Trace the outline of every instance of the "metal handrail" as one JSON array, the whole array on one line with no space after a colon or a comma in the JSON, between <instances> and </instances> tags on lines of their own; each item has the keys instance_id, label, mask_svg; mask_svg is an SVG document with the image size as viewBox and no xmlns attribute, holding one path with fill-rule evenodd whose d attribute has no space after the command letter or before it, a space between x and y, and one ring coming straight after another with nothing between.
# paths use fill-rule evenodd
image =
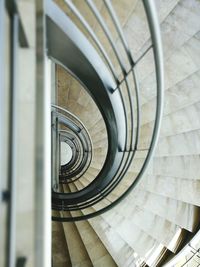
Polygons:
<instances>
[{"instance_id":1,"label":"metal handrail","mask_svg":"<svg viewBox=\"0 0 200 267\"><path fill-rule=\"evenodd\" d=\"M62 175L60 175L60 181L64 182L64 180L68 181L66 180L72 177L71 176L79 174L79 177L87 170L91 162L92 156L91 152L87 153L83 152L84 153L79 153L81 157L79 161L78 161L76 165L74 165L72 170L70 169L69 168L67 175L66 173L62 173ZM83 147L84 145L82 141L82 138L77 133L77 139L80 138L80 142ZM84 152L84 147L82 149Z\"/></svg>"},{"instance_id":2,"label":"metal handrail","mask_svg":"<svg viewBox=\"0 0 200 267\"><path fill-rule=\"evenodd\" d=\"M90 134L85 126L79 118L68 110L64 108L54 104L51 104L52 107L64 112L68 115L70 115L73 119L74 121L78 121L78 122L87 133L87 136L88 134L90 141L91 139L91 138ZM91 145L92 147L92 143L91 141Z\"/></svg>"},{"instance_id":3,"label":"metal handrail","mask_svg":"<svg viewBox=\"0 0 200 267\"><path fill-rule=\"evenodd\" d=\"M103 56L108 65L113 76L117 84L119 83L116 72L113 65L108 56L105 50L101 44L101 43L97 37L94 33L91 27L90 26L78 10L73 3L69 0L64 0L65 2L73 13L79 20L91 37L96 45Z\"/></svg>"},{"instance_id":4,"label":"metal handrail","mask_svg":"<svg viewBox=\"0 0 200 267\"><path fill-rule=\"evenodd\" d=\"M85 0L91 10L95 16L99 23L99 24L104 32L113 50L121 68L124 74L126 73L126 68L122 60L119 52L114 40L113 41L112 35L106 24L103 19L100 13L93 2L91 1L93 0Z\"/></svg>"},{"instance_id":5,"label":"metal handrail","mask_svg":"<svg viewBox=\"0 0 200 267\"><path fill-rule=\"evenodd\" d=\"M71 168L74 168L75 163L76 165L77 160L80 155L80 153L78 153L80 149L80 148L76 143L76 137L75 137L68 132L66 130L64 134L62 130L60 132L59 130L60 138L61 142L63 142L67 143L70 147L72 151L72 156L71 160L67 163L63 165L61 165L61 173L66 169L70 171Z\"/></svg>"},{"instance_id":6,"label":"metal handrail","mask_svg":"<svg viewBox=\"0 0 200 267\"><path fill-rule=\"evenodd\" d=\"M86 172L90 165L92 160L92 142L89 133L82 122L74 115L70 112L63 108L56 105L52 105L52 107L65 113L66 114L61 116L59 112L57 115L58 117L62 116L62 123L65 123L67 127L68 126L67 122L68 120L75 125L77 129L80 129L80 132L76 133L76 130L74 133L74 138L76 138L80 148L79 158L77 158L76 165L75 163L72 167L74 168L69 168L68 173L63 174L63 172L60 177L62 184L65 180L65 182L70 179L71 182L78 179L79 178ZM73 118L73 120L68 118L65 122L63 119L67 115ZM70 178L74 176L77 178L73 179ZM60 131L66 133L66 131L62 130ZM58 171L56 175L59 175ZM78 121L79 127L77 124ZM54 194L56 193L58 192L54 192ZM87 149L87 154L86 152Z\"/></svg>"},{"instance_id":7,"label":"metal handrail","mask_svg":"<svg viewBox=\"0 0 200 267\"><path fill-rule=\"evenodd\" d=\"M191 240L177 253L174 257L164 264L164 267L178 266L185 267L183 266L188 266L192 263L196 255L199 259L200 257L200 250L199 245L198 245L200 241L199 236L199 232L194 231L196 232L192 234L194 235L193 236ZM195 240L196 245L194 247L192 244ZM184 258L184 263L183 261ZM181 266L180 264L181 262Z\"/></svg>"},{"instance_id":8,"label":"metal handrail","mask_svg":"<svg viewBox=\"0 0 200 267\"><path fill-rule=\"evenodd\" d=\"M155 8L155 4L153 0L143 0L144 7L145 9L151 35L152 44L135 63L132 57L126 41L114 10L109 0L104 0L105 3L121 40L130 63L131 69L127 73L118 52L116 46L106 25L102 19L99 12L91 0L86 0L86 1L99 23L107 37L118 60L120 66L124 75L122 82L125 81L128 94L131 112L131 128L133 132L133 101L131 98L132 94L127 80L127 76L131 71L135 83L137 110L137 124L135 142L133 142L134 137L132 131L132 138L126 147L128 155L122 168L118 168L117 172L113 178L114 178L103 191L99 192L99 195L91 199L81 203L72 204L65 207L68 210L72 210L83 209L95 204L107 196L120 182L128 170L134 158L135 154L138 150L140 123L140 111L139 88L138 80L135 66L146 54L152 48L154 56L157 87L157 103L155 115L155 121L152 136L145 160L136 178L123 194L107 206L86 215L67 218L57 218L53 217L53 220L64 221L70 221L88 219L101 214L113 207L126 197L144 174L153 155L157 143L161 125L161 121L163 110L163 105L164 75L163 66L162 45L158 21ZM122 151L125 156L126 151ZM122 93L121 95L123 99Z\"/></svg>"},{"instance_id":9,"label":"metal handrail","mask_svg":"<svg viewBox=\"0 0 200 267\"><path fill-rule=\"evenodd\" d=\"M103 0L107 8L108 12L109 12L114 24L120 38L125 49L129 62L132 68L134 66L134 62L133 58L131 54L131 52L125 37L123 31L119 22L116 14L114 10L110 1L111 0Z\"/></svg>"},{"instance_id":10,"label":"metal handrail","mask_svg":"<svg viewBox=\"0 0 200 267\"><path fill-rule=\"evenodd\" d=\"M60 183L64 184L66 183L68 184L74 182L80 178L87 170L88 169L90 164L88 164L88 168L85 169L84 172L80 172L78 175L72 176L73 175L73 172L71 172L71 169L67 169L67 174L63 174L62 168L61 166ZM78 169L77 165L81 164L81 157L84 152L83 150L82 152L82 145L77 142L77 144L75 144L76 149L76 153L77 157L76 160L72 166L73 170ZM77 141L79 140L75 138L77 137L71 133L65 130L60 130L61 134L68 134L74 139L70 141L75 143ZM71 173L72 175L70 175Z\"/></svg>"},{"instance_id":11,"label":"metal handrail","mask_svg":"<svg viewBox=\"0 0 200 267\"><path fill-rule=\"evenodd\" d=\"M64 116L63 114L59 113L58 116L62 116L64 117L68 120L69 120L69 115L73 119L70 119L71 122L78 127L80 132L83 130L86 132L87 137L86 137L89 142L86 142L86 144L89 144L90 151L92 152L92 147L93 147L90 134L89 133L87 129L81 121L77 117L67 110L61 107L54 105L52 105L52 107L62 111L66 113L66 115ZM77 123L77 121L81 126L80 128ZM85 135L83 135L84 137L85 139Z\"/></svg>"}]
</instances>

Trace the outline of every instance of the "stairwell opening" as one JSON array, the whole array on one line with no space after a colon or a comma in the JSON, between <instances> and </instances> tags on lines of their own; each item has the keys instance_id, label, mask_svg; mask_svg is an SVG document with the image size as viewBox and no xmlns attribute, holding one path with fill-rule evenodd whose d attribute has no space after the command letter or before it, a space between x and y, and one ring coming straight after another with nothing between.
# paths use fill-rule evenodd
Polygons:
<instances>
[{"instance_id":1,"label":"stairwell opening","mask_svg":"<svg viewBox=\"0 0 200 267\"><path fill-rule=\"evenodd\" d=\"M67 164L71 161L73 154L72 149L69 144L68 144L65 142L61 142L61 151L60 155L61 153L60 157L61 161L61 166L63 166Z\"/></svg>"}]
</instances>

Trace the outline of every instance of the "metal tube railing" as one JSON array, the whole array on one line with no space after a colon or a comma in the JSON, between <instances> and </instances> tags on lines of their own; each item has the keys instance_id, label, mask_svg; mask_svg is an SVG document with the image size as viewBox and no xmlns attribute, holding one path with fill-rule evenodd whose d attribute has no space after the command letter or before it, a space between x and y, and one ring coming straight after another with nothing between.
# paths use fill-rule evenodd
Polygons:
<instances>
[{"instance_id":1,"label":"metal tube railing","mask_svg":"<svg viewBox=\"0 0 200 267\"><path fill-rule=\"evenodd\" d=\"M133 72L133 77L135 82L136 100L138 110L137 114L137 129L141 128L140 127L140 122L139 102L138 85L135 70L134 68L135 64L129 47L123 32L122 28L120 24L117 16L114 10L110 1L111 0L104 0L104 2L112 19L119 36L121 40L128 59L131 66L132 74ZM128 74L126 74L124 78L129 96L130 105L131 113L131 126L132 130L134 126L134 122L133 103L133 99L132 99L130 91L131 91L127 81L127 78ZM130 150L134 150L133 143L132 145L133 140L133 136L134 132L132 132L132 135L130 145ZM139 137L139 130L137 130L136 135L136 141ZM136 143L138 142L137 140Z\"/></svg>"},{"instance_id":2,"label":"metal tube railing","mask_svg":"<svg viewBox=\"0 0 200 267\"><path fill-rule=\"evenodd\" d=\"M129 62L132 68L134 65L134 63L132 55L125 37L122 29L117 16L114 10L110 1L111 0L104 0L104 2L107 8L108 12L109 12L114 24L119 36L121 40L127 55Z\"/></svg>"},{"instance_id":3,"label":"metal tube railing","mask_svg":"<svg viewBox=\"0 0 200 267\"><path fill-rule=\"evenodd\" d=\"M103 57L107 63L114 78L118 85L119 81L114 67L105 50L101 44L99 40L90 26L78 10L73 3L69 0L64 0L66 4L67 4L70 9L79 20L84 27L84 28L89 34L93 40L96 45L103 56Z\"/></svg>"},{"instance_id":4,"label":"metal tube railing","mask_svg":"<svg viewBox=\"0 0 200 267\"><path fill-rule=\"evenodd\" d=\"M9 174L10 178L9 182L10 192L9 215L9 226L8 249L9 247L8 256L8 266L11 267L15 265L16 257L16 224L17 208L16 204L17 196L17 143L17 132L16 128L17 124L17 83L17 66L18 62L17 51L19 47L18 37L19 27L19 18L18 14L13 14L11 25L11 32L12 30L11 37L12 35L11 60L12 65L11 68L11 80L12 78L11 87L11 96L12 94L11 103L10 126L11 139L10 142L10 159L9 157L10 165L10 172Z\"/></svg>"},{"instance_id":5,"label":"metal tube railing","mask_svg":"<svg viewBox=\"0 0 200 267\"><path fill-rule=\"evenodd\" d=\"M91 139L90 134L85 126L77 116L73 114L69 111L68 110L56 105L52 104L51 106L56 109L65 112L63 113L67 113L68 115L69 117L69 115L82 126L82 129L83 127L89 137L90 141ZM92 147L92 142L91 145Z\"/></svg>"},{"instance_id":6,"label":"metal tube railing","mask_svg":"<svg viewBox=\"0 0 200 267\"><path fill-rule=\"evenodd\" d=\"M155 115L155 121L152 136L149 147L147 150L147 154L142 166L136 178L127 189L126 191L110 204L98 210L88 214L67 218L54 218L52 219L63 221L70 221L88 219L103 213L116 205L131 191L144 174L153 155L157 143L161 125L161 121L163 109L163 91L164 84L162 46L159 25L157 18L154 1L143 0L144 5L151 35L152 44L145 51L134 63L134 61L120 25L114 10L109 0L104 0L105 5L107 8L117 31L131 66L131 69L127 72L119 54L116 45L108 28L94 4L91 0L86 0L89 7L95 16L108 39L114 52L124 76L124 77L120 83L124 81L127 89L129 105L130 105L131 121L129 123L126 114L126 131L128 128L128 122L132 130L131 140L127 141L127 134L126 137L126 152L122 151L124 154L121 162L123 165L118 168L112 180L107 185L107 187L102 190L94 197L81 203L78 203L69 205L62 201L62 205L58 204L55 207L71 211L79 209L83 209L95 204L103 199L112 192L122 179L128 170L133 161L136 151L139 151L138 148L140 128L140 107L139 86L137 74L135 67L145 56L151 48L153 49L157 87L157 103ZM132 93L126 77L131 73L134 81L136 98L137 112L136 116L137 120L136 134L134 143L133 129L134 127L133 100ZM127 112L124 102L122 93L120 92L125 111ZM125 157L125 153L129 154Z\"/></svg>"},{"instance_id":7,"label":"metal tube railing","mask_svg":"<svg viewBox=\"0 0 200 267\"><path fill-rule=\"evenodd\" d=\"M80 152L79 154L78 161L76 161L76 164L72 166L72 168L67 170L67 173L61 173L60 177L62 184L64 181L68 182L70 178L71 182L78 179L79 178L86 172L89 167L92 160L92 144L91 139L89 133L82 122L74 115L63 108L52 104L52 108L59 110L65 113L65 115L56 112L55 114L56 118L56 121L60 122L64 125L68 127L74 132L73 137L79 140L77 144L79 145L81 154ZM60 131L62 134L68 132L64 130L60 130L57 126L56 131ZM65 116L67 115L74 119L73 120L66 117ZM59 176L59 172L57 169L57 176ZM71 179L74 175L76 177L75 179ZM58 149L59 144L55 145ZM57 136L60 133L58 132L57 132ZM57 160L58 158L58 154L56 158ZM76 127L72 126L75 125ZM56 193L55 190L54 193Z\"/></svg>"},{"instance_id":8,"label":"metal tube railing","mask_svg":"<svg viewBox=\"0 0 200 267\"><path fill-rule=\"evenodd\" d=\"M80 162L81 158L81 154L83 154L82 147L80 142L78 138L76 138L76 135L71 133L71 132L64 130L60 130L60 132L61 136L69 138L65 141L70 145L71 144L67 141L70 141L72 145L73 144L74 147L72 148L74 152L74 164L72 165L74 169Z\"/></svg>"},{"instance_id":9,"label":"metal tube railing","mask_svg":"<svg viewBox=\"0 0 200 267\"><path fill-rule=\"evenodd\" d=\"M63 132L64 131L59 131L61 137L61 141L59 142L64 142L69 145L72 151L72 157L70 161L64 165L61 166L61 174L65 168L69 169L69 172L71 168L75 168L74 167L77 162L78 158L80 155L79 150L81 150L81 147L79 147L79 144L75 142L76 138L67 131Z\"/></svg>"},{"instance_id":10,"label":"metal tube railing","mask_svg":"<svg viewBox=\"0 0 200 267\"><path fill-rule=\"evenodd\" d=\"M118 61L124 75L126 72L126 68L122 60L119 52L114 40L113 41L112 35L106 24L103 19L95 5L91 0L85 0L88 5L98 21L107 38L109 41L115 55Z\"/></svg>"},{"instance_id":11,"label":"metal tube railing","mask_svg":"<svg viewBox=\"0 0 200 267\"><path fill-rule=\"evenodd\" d=\"M133 108L132 110L133 105L133 101L131 99L130 89L128 85L127 78L128 77L125 77L125 81L128 93L129 99L131 112L131 128L133 128ZM120 29L119 24L120 23L116 22L117 19L115 18L115 24L118 25L118 32L120 32L122 37L121 37L124 41L125 44L125 38L123 36L122 30ZM127 142L127 135L126 138L126 151L131 151L131 150L128 145ZM133 144L133 133L131 136L130 146L131 148L133 147L132 142ZM126 118L126 133L128 129L127 124L127 115ZM105 29L103 30L108 32L108 29ZM128 45L126 45L127 51L128 49ZM123 100L122 94L121 93L122 102ZM125 111L125 106L123 101L124 109ZM114 11L112 11L112 14L114 14ZM132 60L129 61L132 62ZM112 183L112 182L113 181L109 182ZM129 155L130 157L130 152ZM137 121L139 121L138 119ZM138 126L137 128L139 128ZM111 41L112 43L112 40ZM123 162L123 159L122 160Z\"/></svg>"}]
</instances>

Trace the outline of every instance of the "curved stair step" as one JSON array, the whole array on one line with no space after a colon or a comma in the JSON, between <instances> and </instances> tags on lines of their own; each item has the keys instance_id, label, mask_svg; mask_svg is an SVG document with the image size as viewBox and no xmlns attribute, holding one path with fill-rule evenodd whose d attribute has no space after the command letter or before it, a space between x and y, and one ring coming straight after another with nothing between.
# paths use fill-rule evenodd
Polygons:
<instances>
[{"instance_id":1,"label":"curved stair step","mask_svg":"<svg viewBox=\"0 0 200 267\"><path fill-rule=\"evenodd\" d=\"M200 155L187 155L185 156L178 156L160 157L154 158L149 165L146 173L149 175L153 175L155 176L159 175L167 177L168 176L176 178L192 180L199 180L198 172L199 170L199 161ZM131 165L130 171L134 173L138 173L139 172L144 161L143 159L137 158L136 158L134 162L134 163L136 163Z\"/></svg>"},{"instance_id":2,"label":"curved stair step","mask_svg":"<svg viewBox=\"0 0 200 267\"><path fill-rule=\"evenodd\" d=\"M199 88L200 76L200 72L198 69L197 71L188 76L183 80L182 80L174 86L165 91L165 104L163 116L169 115L179 110L183 109L200 101L200 94L198 88ZM155 117L155 112L154 108L156 103L156 99L155 97L151 99L141 107L141 113L142 111L141 120L141 125L144 125L153 121Z\"/></svg>"},{"instance_id":3,"label":"curved stair step","mask_svg":"<svg viewBox=\"0 0 200 267\"><path fill-rule=\"evenodd\" d=\"M131 193L128 197L128 201L131 205L135 204L152 213L166 219L187 230L192 232L196 230L199 220L198 221L200 211L199 207L193 205L188 203L177 200L171 198L156 194L146 190L146 191L137 188L136 192Z\"/></svg>"},{"instance_id":4,"label":"curved stair step","mask_svg":"<svg viewBox=\"0 0 200 267\"><path fill-rule=\"evenodd\" d=\"M72 265L69 254L68 248L65 237L62 223L53 221L52 224L52 263L53 267L64 267L69 266L67 267L72 267ZM52 212L54 216L59 216L59 212L58 211L54 211Z\"/></svg>"},{"instance_id":5,"label":"curved stair step","mask_svg":"<svg viewBox=\"0 0 200 267\"><path fill-rule=\"evenodd\" d=\"M75 222L77 228L90 258L92 263L94 267L99 267L108 266L112 267L117 266L115 262L111 256L108 252L104 245L101 241L96 233L91 226L88 221L83 221L79 222ZM82 211L77 211L76 214L78 216L82 215Z\"/></svg>"},{"instance_id":6,"label":"curved stair step","mask_svg":"<svg viewBox=\"0 0 200 267\"><path fill-rule=\"evenodd\" d=\"M118 266L125 267L131 267L135 266L135 260L139 257L137 253L118 235L118 233L109 226L102 217L103 216L98 216L98 217L90 219L88 221L104 244L107 249L117 264ZM89 212L95 211L93 207L88 208ZM119 256L122 254L119 255L118 251L120 251L123 255L123 257ZM83 214L86 214L85 210L82 210ZM114 237L114 242L113 240Z\"/></svg>"},{"instance_id":7,"label":"curved stair step","mask_svg":"<svg viewBox=\"0 0 200 267\"><path fill-rule=\"evenodd\" d=\"M169 197L173 199L182 201L191 204L198 206L200 206L200 191L199 189L200 185L200 181L198 180L180 179L172 177L162 176L146 176L144 180L140 182L140 189L144 188L144 189L164 196Z\"/></svg>"},{"instance_id":8,"label":"curved stair step","mask_svg":"<svg viewBox=\"0 0 200 267\"><path fill-rule=\"evenodd\" d=\"M70 223L66 222L68 223L63 223L63 225L65 236L69 251L69 253L71 261L73 267L88 267L93 266L89 256L80 236L75 224L74 223ZM69 216L69 213L67 212L62 211L61 213L60 211L61 216Z\"/></svg>"}]
</instances>

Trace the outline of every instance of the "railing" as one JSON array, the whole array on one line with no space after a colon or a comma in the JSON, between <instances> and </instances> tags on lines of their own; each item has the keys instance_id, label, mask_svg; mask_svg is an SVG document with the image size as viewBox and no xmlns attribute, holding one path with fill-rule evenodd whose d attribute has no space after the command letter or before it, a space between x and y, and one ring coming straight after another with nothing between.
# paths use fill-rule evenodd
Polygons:
<instances>
[{"instance_id":1,"label":"railing","mask_svg":"<svg viewBox=\"0 0 200 267\"><path fill-rule=\"evenodd\" d=\"M119 152L124 154L112 179L106 185L101 187L96 195L91 197L86 197L85 200L79 202L74 199L71 202L64 197L65 193L60 195L60 199L53 207L59 210L66 210L71 212L72 217L53 217L53 220L64 221L70 221L88 219L101 214L118 204L135 186L144 174L152 158L157 143L160 130L161 121L163 106L163 88L164 84L163 71L162 45L156 11L154 1L150 0L143 0L144 7L151 37L151 43L148 47L137 59L133 59L131 51L129 47L115 11L110 1L106 0L103 1L112 22L118 35L118 39L124 49L128 63L128 69L124 62L112 34L94 3L90 0L85 1L105 35L110 45L112 51L115 56L120 71L120 75L117 74L116 69L111 61L109 56L105 49L89 24L81 14L74 4L70 0L65 0L66 5L76 17L92 40L94 45L103 59L107 64L108 70L111 74L116 84L116 88L112 88L112 95L116 90L119 92L125 115L125 125L126 129L125 148ZM140 93L141 89L137 71L137 67L151 50L153 53L153 58L155 66L156 86L156 106L154 124L150 140L148 147L141 148L141 108ZM128 183L122 191L120 187L122 179L125 179L128 172L134 164L135 155L141 151L145 151L146 153L144 160L140 169L135 177L126 181ZM114 199L110 200L109 196L116 188L120 188L120 195L118 192ZM82 216L77 216L72 213L77 210L82 210ZM92 212L86 209L92 206L95 208ZM101 207L94 206L101 201ZM129 84L131 79L132 86Z\"/></svg>"},{"instance_id":2,"label":"railing","mask_svg":"<svg viewBox=\"0 0 200 267\"><path fill-rule=\"evenodd\" d=\"M60 176L67 171L66 175L68 176L68 173L71 172L71 168L74 169L81 159L81 155L82 147L76 138L77 137L68 131L62 130L59 131L61 137L61 141L65 142L71 147L72 153L72 157L69 163L66 164L62 166L61 165Z\"/></svg>"},{"instance_id":3,"label":"railing","mask_svg":"<svg viewBox=\"0 0 200 267\"><path fill-rule=\"evenodd\" d=\"M180 251L171 259L165 264L164 263L164 267L170 267L172 266L177 267L181 266L182 267L196 266L200 266L200 248L199 250L200 244L200 231L198 230L189 242L183 247L181 251Z\"/></svg>"},{"instance_id":4,"label":"railing","mask_svg":"<svg viewBox=\"0 0 200 267\"><path fill-rule=\"evenodd\" d=\"M187 267L188 265L188 264L192 266L195 265L193 266L197 265L195 266L200 266L200 249L197 250L191 247L190 254L191 252L191 257L187 257L189 256L187 255L185 263L181 266L183 267Z\"/></svg>"},{"instance_id":5,"label":"railing","mask_svg":"<svg viewBox=\"0 0 200 267\"><path fill-rule=\"evenodd\" d=\"M56 105L52 105L52 187L55 192L59 192L59 183L69 183L78 179L85 173L90 165L92 158L92 145L91 138L87 130L81 121L74 115L65 109ZM62 166L60 156L61 151L60 148L61 142L65 142L69 144L72 149L72 158L68 164Z\"/></svg>"}]
</instances>

